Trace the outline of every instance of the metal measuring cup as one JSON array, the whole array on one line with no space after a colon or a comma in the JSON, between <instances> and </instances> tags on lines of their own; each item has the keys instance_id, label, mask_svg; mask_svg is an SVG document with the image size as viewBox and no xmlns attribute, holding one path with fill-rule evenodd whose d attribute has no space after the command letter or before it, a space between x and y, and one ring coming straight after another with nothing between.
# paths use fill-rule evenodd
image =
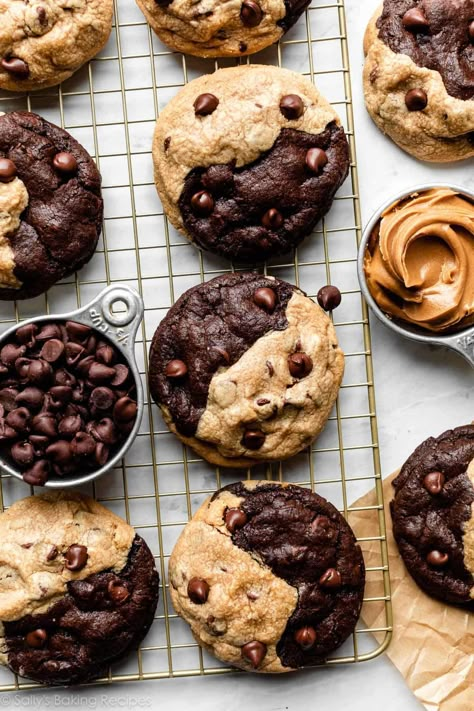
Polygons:
<instances>
[{"instance_id":1,"label":"metal measuring cup","mask_svg":"<svg viewBox=\"0 0 474 711\"><path fill-rule=\"evenodd\" d=\"M64 488L82 485L99 477L114 466L122 459L133 443L139 429L144 409L144 397L140 374L136 363L134 350L136 333L143 317L144 307L141 297L135 290L126 285L113 285L106 288L92 301L79 309L64 314L53 314L27 319L5 331L0 337L0 349L19 327L32 323L38 325L45 322L72 321L89 326L103 340L108 340L122 355L134 378L137 396L137 413L133 428L119 449L103 466L84 475L58 477L53 473L44 486L48 488ZM23 481L21 471L13 466L11 462L0 457L0 469L5 472ZM124 310L113 312L111 307L118 302L125 306Z\"/></svg>"},{"instance_id":2,"label":"metal measuring cup","mask_svg":"<svg viewBox=\"0 0 474 711\"><path fill-rule=\"evenodd\" d=\"M375 211L365 228L359 248L357 265L359 282L364 298L378 319L386 326L396 333L410 340L431 345L443 346L457 352L474 367L474 326L469 326L457 332L444 335L426 333L407 324L403 324L388 317L378 305L372 296L367 285L364 269L364 260L368 244L373 230L381 218L384 211L397 202L406 198L415 193L420 193L435 188L448 188L465 196L474 202L474 194L468 190L451 184L430 183L413 187L400 193L386 202Z\"/></svg>"}]
</instances>

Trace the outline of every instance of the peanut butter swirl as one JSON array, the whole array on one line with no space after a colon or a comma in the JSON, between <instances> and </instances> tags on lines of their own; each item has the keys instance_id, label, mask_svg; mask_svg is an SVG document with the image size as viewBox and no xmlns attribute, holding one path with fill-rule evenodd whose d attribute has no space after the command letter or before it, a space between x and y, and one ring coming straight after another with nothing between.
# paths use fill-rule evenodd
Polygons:
<instances>
[{"instance_id":1,"label":"peanut butter swirl","mask_svg":"<svg viewBox=\"0 0 474 711\"><path fill-rule=\"evenodd\" d=\"M392 205L383 214L370 239L364 262L364 269L369 290L379 307L388 315L426 330L437 332L460 330L474 322L474 203L466 197L447 188L433 188L411 196Z\"/></svg>"}]
</instances>

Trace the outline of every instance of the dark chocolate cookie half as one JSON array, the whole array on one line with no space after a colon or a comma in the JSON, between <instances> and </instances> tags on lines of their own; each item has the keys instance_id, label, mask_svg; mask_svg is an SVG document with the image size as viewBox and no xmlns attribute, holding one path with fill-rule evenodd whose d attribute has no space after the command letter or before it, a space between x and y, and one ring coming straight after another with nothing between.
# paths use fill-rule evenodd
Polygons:
<instances>
[{"instance_id":1,"label":"dark chocolate cookie half","mask_svg":"<svg viewBox=\"0 0 474 711\"><path fill-rule=\"evenodd\" d=\"M2 548L0 559L0 619L2 623L1 661L17 674L47 685L78 684L104 675L109 665L122 658L138 646L152 623L158 599L158 577L153 556L143 539L124 521L91 499L72 492L55 492L18 501L0 517Z\"/></svg>"},{"instance_id":2,"label":"dark chocolate cookie half","mask_svg":"<svg viewBox=\"0 0 474 711\"><path fill-rule=\"evenodd\" d=\"M391 504L394 535L401 554L410 573L419 586L427 593L449 603L458 604L474 610L474 485L474 425L466 425L446 432L436 438L430 438L421 444L407 460L394 482L395 496Z\"/></svg>"},{"instance_id":3,"label":"dark chocolate cookie half","mask_svg":"<svg viewBox=\"0 0 474 711\"><path fill-rule=\"evenodd\" d=\"M209 461L225 466L248 466L262 460L271 460L289 457L307 446L323 428L337 394L343 371L343 355L338 346L333 324L322 309L297 288L283 281L254 273L230 273L194 287L181 296L158 327L151 344L149 364L150 393L161 408L169 428Z\"/></svg>"},{"instance_id":4,"label":"dark chocolate cookie half","mask_svg":"<svg viewBox=\"0 0 474 711\"><path fill-rule=\"evenodd\" d=\"M156 185L166 213L173 224L201 248L240 262L260 262L273 256L289 252L305 238L330 208L336 193L348 174L349 156L347 139L336 113L308 79L290 71L270 66L250 65L221 70L195 80L183 88L167 106L158 119L153 146Z\"/></svg>"},{"instance_id":5,"label":"dark chocolate cookie half","mask_svg":"<svg viewBox=\"0 0 474 711\"><path fill-rule=\"evenodd\" d=\"M0 208L5 217L0 223L0 299L8 300L29 298L45 292L56 282L78 270L92 257L101 231L103 208L100 186L101 178L93 160L84 148L64 130L29 112L14 112L0 116Z\"/></svg>"},{"instance_id":6,"label":"dark chocolate cookie half","mask_svg":"<svg viewBox=\"0 0 474 711\"><path fill-rule=\"evenodd\" d=\"M362 555L351 528L333 505L309 490L293 485L265 482L246 481L225 487L204 503L182 533L171 555L169 567L170 591L175 610L189 623L198 642L223 661L250 671L283 672L322 662L352 633L359 617L364 592L365 572Z\"/></svg>"},{"instance_id":7,"label":"dark chocolate cookie half","mask_svg":"<svg viewBox=\"0 0 474 711\"><path fill-rule=\"evenodd\" d=\"M199 0L137 0L138 5L161 40L173 49L188 54L205 57L242 56L257 52L278 41L297 21L309 4L311 0L241 0L241 2L222 2L222 0L208 0L204 3Z\"/></svg>"}]
</instances>

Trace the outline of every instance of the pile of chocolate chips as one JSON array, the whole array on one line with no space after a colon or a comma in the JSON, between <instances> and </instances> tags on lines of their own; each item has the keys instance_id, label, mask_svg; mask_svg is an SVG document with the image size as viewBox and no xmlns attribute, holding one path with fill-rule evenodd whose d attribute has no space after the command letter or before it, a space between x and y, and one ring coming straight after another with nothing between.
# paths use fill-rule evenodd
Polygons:
<instances>
[{"instance_id":1,"label":"pile of chocolate chips","mask_svg":"<svg viewBox=\"0 0 474 711\"><path fill-rule=\"evenodd\" d=\"M71 321L24 325L0 348L0 455L21 471L24 481L33 485L43 485L52 473L62 477L90 472L103 466L126 439L133 428L137 414L136 391L134 377L118 350L90 327Z\"/></svg>"}]
</instances>

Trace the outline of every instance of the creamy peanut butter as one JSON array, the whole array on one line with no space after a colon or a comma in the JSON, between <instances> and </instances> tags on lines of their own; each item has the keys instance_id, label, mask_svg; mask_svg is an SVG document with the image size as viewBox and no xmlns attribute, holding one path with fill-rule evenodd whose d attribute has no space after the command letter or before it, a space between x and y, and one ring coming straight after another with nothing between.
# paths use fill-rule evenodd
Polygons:
<instances>
[{"instance_id":1,"label":"creamy peanut butter","mask_svg":"<svg viewBox=\"0 0 474 711\"><path fill-rule=\"evenodd\" d=\"M433 332L459 330L474 322L474 203L466 197L447 188L435 188L411 195L408 199L396 202L384 212L370 239L364 261L364 269L368 287L372 296L380 308L388 315Z\"/></svg>"},{"instance_id":2,"label":"creamy peanut butter","mask_svg":"<svg viewBox=\"0 0 474 711\"><path fill-rule=\"evenodd\" d=\"M28 204L28 193L26 187L22 181L16 177L11 182L3 183L0 182L0 287L19 289L22 285L14 273L15 264L14 255L8 237L10 235L17 230L20 224L20 217L22 213L26 208Z\"/></svg>"}]
</instances>

